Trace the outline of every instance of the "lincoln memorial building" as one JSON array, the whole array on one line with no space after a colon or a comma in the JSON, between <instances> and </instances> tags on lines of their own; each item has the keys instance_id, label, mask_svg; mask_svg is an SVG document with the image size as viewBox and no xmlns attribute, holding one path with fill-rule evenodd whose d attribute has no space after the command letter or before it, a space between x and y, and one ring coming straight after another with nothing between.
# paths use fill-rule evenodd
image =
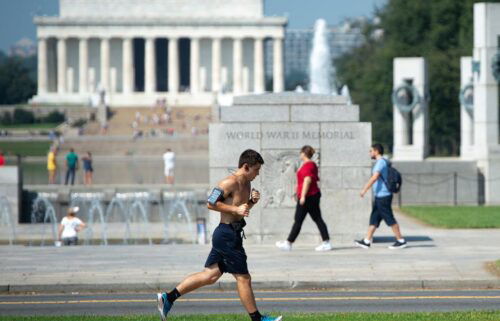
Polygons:
<instances>
[{"instance_id":1,"label":"lincoln memorial building","mask_svg":"<svg viewBox=\"0 0 500 321\"><path fill-rule=\"evenodd\" d=\"M60 16L36 16L38 44L38 93L30 102L37 104L64 104L87 105L96 94L104 92L110 106L148 106L154 104L157 99L166 97L168 104L180 106L208 106L212 104L217 93L222 92L236 95L265 92L266 86L264 67L264 42L271 41L273 70L271 87L273 92L282 92L284 87L283 46L284 31L287 20L283 17L264 17L262 0L59 0Z\"/></svg>"}]
</instances>

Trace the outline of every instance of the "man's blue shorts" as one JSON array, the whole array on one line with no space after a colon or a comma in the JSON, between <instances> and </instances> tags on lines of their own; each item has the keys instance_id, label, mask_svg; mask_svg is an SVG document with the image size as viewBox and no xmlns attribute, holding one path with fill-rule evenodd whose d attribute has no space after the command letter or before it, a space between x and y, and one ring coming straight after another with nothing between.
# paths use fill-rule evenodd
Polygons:
<instances>
[{"instance_id":1,"label":"man's blue shorts","mask_svg":"<svg viewBox=\"0 0 500 321\"><path fill-rule=\"evenodd\" d=\"M248 274L247 256L243 247L243 240L241 231L235 231L233 227L229 224L225 224L221 223L215 230L212 237L212 249L205 264L205 267L209 267L217 263L221 273L242 274Z\"/></svg>"},{"instance_id":2,"label":"man's blue shorts","mask_svg":"<svg viewBox=\"0 0 500 321\"><path fill-rule=\"evenodd\" d=\"M398 223L397 222L394 217L392 209L392 195L378 198L376 196L373 203L373 208L371 213L370 220L369 224L378 227L383 219L387 225L391 226Z\"/></svg>"}]
</instances>

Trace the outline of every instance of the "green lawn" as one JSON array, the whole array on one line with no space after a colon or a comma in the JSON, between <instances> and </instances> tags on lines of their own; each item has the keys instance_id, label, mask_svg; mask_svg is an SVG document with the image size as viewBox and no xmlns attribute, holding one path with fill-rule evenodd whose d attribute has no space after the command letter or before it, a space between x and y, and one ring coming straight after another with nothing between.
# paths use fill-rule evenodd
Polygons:
<instances>
[{"instance_id":1,"label":"green lawn","mask_svg":"<svg viewBox=\"0 0 500 321\"><path fill-rule=\"evenodd\" d=\"M349 313L323 314L284 314L284 321L384 321L479 321L496 321L500 320L500 310L493 312L462 312L440 313ZM95 316L90 316L44 317L40 316L34 317L0 317L0 321L93 321L158 321L160 316L152 315L139 316L137 315L129 316L111 316L107 317ZM249 316L240 314L238 315L210 315L182 316L172 317L167 320L171 321L249 321Z\"/></svg>"},{"instance_id":2,"label":"green lawn","mask_svg":"<svg viewBox=\"0 0 500 321\"><path fill-rule=\"evenodd\" d=\"M32 124L26 124L6 125L1 125L1 128L9 130L10 129L20 129L24 130L39 129L53 129L60 125L60 123L34 123Z\"/></svg>"},{"instance_id":3,"label":"green lawn","mask_svg":"<svg viewBox=\"0 0 500 321\"><path fill-rule=\"evenodd\" d=\"M0 150L2 150L4 154L10 155L14 155L19 154L23 156L46 156L49 150L51 143L50 141L0 141Z\"/></svg>"},{"instance_id":4,"label":"green lawn","mask_svg":"<svg viewBox=\"0 0 500 321\"><path fill-rule=\"evenodd\" d=\"M500 206L422 206L408 206L401 208L402 212L432 226L437 227L454 229L455 228L500 228Z\"/></svg>"}]
</instances>

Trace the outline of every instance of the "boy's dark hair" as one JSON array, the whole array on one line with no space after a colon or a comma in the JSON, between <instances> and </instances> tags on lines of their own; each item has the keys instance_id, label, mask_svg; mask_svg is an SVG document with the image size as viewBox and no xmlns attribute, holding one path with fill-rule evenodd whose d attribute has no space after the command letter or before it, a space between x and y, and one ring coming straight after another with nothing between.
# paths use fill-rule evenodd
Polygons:
<instances>
[{"instance_id":1,"label":"boy's dark hair","mask_svg":"<svg viewBox=\"0 0 500 321\"><path fill-rule=\"evenodd\" d=\"M305 154L310 160L315 153L315 149L312 146L308 145L306 145L301 148L301 152Z\"/></svg>"},{"instance_id":2,"label":"boy's dark hair","mask_svg":"<svg viewBox=\"0 0 500 321\"><path fill-rule=\"evenodd\" d=\"M374 150L378 151L379 154L382 155L384 154L384 148L381 144L377 143L376 143L371 146Z\"/></svg>"},{"instance_id":3,"label":"boy's dark hair","mask_svg":"<svg viewBox=\"0 0 500 321\"><path fill-rule=\"evenodd\" d=\"M246 149L240 156L238 166L240 168L242 168L244 164L248 164L250 167L259 164L264 164L264 161L261 155L256 151L251 149Z\"/></svg>"}]
</instances>

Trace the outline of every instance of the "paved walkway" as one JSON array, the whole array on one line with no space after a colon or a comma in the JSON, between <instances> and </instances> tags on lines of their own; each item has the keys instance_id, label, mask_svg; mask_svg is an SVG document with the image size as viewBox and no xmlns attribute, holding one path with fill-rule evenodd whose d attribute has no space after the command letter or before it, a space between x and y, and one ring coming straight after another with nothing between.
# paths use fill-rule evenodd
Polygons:
<instances>
[{"instance_id":1,"label":"paved walkway","mask_svg":"<svg viewBox=\"0 0 500 321\"><path fill-rule=\"evenodd\" d=\"M256 288L300 288L391 289L500 288L500 280L486 271L484 267L486 262L500 259L500 229L478 230L444 230L425 227L408 218L399 216L403 231L410 243L407 249L394 251L386 248L393 241L387 228L382 228L377 234L376 243L367 251L349 244L337 246L334 251L326 253L313 252L314 244L301 244L299 239L293 252L279 252L272 244L247 246L249 266ZM40 291L44 292L129 290L152 291L158 288L171 288L187 274L199 271L209 251L209 246L191 245L154 245L150 246L84 246L71 248L8 246L0 246L0 292ZM214 288L231 288L235 285L232 276L226 274Z\"/></svg>"}]
</instances>

